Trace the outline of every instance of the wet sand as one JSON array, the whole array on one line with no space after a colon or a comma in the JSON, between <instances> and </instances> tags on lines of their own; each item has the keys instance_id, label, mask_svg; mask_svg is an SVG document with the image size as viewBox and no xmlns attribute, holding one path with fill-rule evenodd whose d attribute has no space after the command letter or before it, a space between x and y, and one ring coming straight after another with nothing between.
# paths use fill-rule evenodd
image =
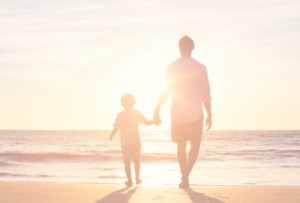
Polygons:
<instances>
[{"instance_id":1,"label":"wet sand","mask_svg":"<svg viewBox=\"0 0 300 203\"><path fill-rule=\"evenodd\" d=\"M288 203L300 203L300 188L276 187L192 187L189 189L184 190L173 186L136 186L129 188L118 185L75 184L63 184L41 183L0 182L0 202L3 203L145 203L154 202L183 203Z\"/></svg>"}]
</instances>

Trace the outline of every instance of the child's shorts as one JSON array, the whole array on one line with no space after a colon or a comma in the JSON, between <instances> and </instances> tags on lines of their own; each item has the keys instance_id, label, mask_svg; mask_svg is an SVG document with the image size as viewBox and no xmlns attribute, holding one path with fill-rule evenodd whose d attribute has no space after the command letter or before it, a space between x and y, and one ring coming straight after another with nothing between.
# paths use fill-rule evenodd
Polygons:
<instances>
[{"instance_id":1,"label":"child's shorts","mask_svg":"<svg viewBox=\"0 0 300 203\"><path fill-rule=\"evenodd\" d=\"M139 161L140 160L141 144L135 144L133 145L129 145L121 146L122 151L123 159L124 164L130 164L131 162L131 158L133 162Z\"/></svg>"}]
</instances>

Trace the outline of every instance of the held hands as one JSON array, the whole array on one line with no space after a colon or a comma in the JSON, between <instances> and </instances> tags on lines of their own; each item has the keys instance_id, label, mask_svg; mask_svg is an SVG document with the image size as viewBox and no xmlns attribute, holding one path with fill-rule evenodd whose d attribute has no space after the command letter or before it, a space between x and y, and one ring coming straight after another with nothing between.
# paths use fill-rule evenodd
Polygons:
<instances>
[{"instance_id":1,"label":"held hands","mask_svg":"<svg viewBox=\"0 0 300 203\"><path fill-rule=\"evenodd\" d=\"M160 116L157 114L155 114L153 118L153 121L156 126L159 126L157 125L162 124L162 122Z\"/></svg>"},{"instance_id":2,"label":"held hands","mask_svg":"<svg viewBox=\"0 0 300 203\"><path fill-rule=\"evenodd\" d=\"M205 127L206 126L207 127L206 131L210 130L210 129L212 125L212 116L210 115L211 116L207 116L206 121Z\"/></svg>"}]
</instances>

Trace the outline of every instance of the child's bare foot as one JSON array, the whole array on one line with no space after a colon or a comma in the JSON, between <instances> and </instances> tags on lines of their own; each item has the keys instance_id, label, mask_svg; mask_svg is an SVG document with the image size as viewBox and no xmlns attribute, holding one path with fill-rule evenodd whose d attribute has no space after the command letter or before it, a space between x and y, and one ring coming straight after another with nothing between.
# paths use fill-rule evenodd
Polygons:
<instances>
[{"instance_id":1,"label":"child's bare foot","mask_svg":"<svg viewBox=\"0 0 300 203\"><path fill-rule=\"evenodd\" d=\"M136 183L137 185L142 183L144 181L139 179L135 181L137 182Z\"/></svg>"},{"instance_id":2,"label":"child's bare foot","mask_svg":"<svg viewBox=\"0 0 300 203\"><path fill-rule=\"evenodd\" d=\"M132 187L133 184L132 181L126 181L125 183L128 187Z\"/></svg>"}]
</instances>

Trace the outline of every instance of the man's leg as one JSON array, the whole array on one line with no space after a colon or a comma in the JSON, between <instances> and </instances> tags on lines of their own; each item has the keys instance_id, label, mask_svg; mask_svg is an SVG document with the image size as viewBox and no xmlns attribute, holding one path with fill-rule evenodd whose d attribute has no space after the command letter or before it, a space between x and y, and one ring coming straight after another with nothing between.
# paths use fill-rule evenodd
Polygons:
<instances>
[{"instance_id":1,"label":"man's leg","mask_svg":"<svg viewBox=\"0 0 300 203\"><path fill-rule=\"evenodd\" d=\"M200 141L192 141L190 142L191 144L191 148L188 155L188 159L185 171L183 175L183 178L188 179L191 172L198 158L200 147Z\"/></svg>"},{"instance_id":2,"label":"man's leg","mask_svg":"<svg viewBox=\"0 0 300 203\"><path fill-rule=\"evenodd\" d=\"M179 163L182 176L185 174L187 162L186 146L186 142L182 143L177 143L177 158Z\"/></svg>"},{"instance_id":3,"label":"man's leg","mask_svg":"<svg viewBox=\"0 0 300 203\"><path fill-rule=\"evenodd\" d=\"M139 161L135 161L134 164L135 172L135 176L136 180L139 180L140 172L140 162Z\"/></svg>"}]
</instances>

